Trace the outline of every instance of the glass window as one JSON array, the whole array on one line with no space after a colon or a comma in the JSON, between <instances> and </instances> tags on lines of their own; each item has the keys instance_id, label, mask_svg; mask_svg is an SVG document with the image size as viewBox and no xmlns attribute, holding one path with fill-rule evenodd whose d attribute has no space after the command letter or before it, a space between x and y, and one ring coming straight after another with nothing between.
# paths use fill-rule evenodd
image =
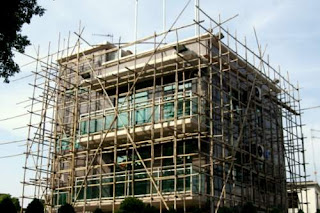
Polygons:
<instances>
[{"instance_id":1,"label":"glass window","mask_svg":"<svg viewBox=\"0 0 320 213\"><path fill-rule=\"evenodd\" d=\"M115 193L117 197L121 196L125 196L124 195L125 184L123 183L118 183L114 186L116 187L116 193Z\"/></svg>"},{"instance_id":2,"label":"glass window","mask_svg":"<svg viewBox=\"0 0 320 213\"><path fill-rule=\"evenodd\" d=\"M109 184L111 185L106 185L102 186L101 197L112 197L113 195L113 185Z\"/></svg>"},{"instance_id":3,"label":"glass window","mask_svg":"<svg viewBox=\"0 0 320 213\"><path fill-rule=\"evenodd\" d=\"M98 132L104 129L104 119L102 118L98 118L100 119L96 119L96 132Z\"/></svg>"},{"instance_id":4,"label":"glass window","mask_svg":"<svg viewBox=\"0 0 320 213\"><path fill-rule=\"evenodd\" d=\"M114 114L108 114L110 115L106 115L105 118L105 129L109 129L111 124L112 123L114 118ZM111 128L112 129L114 129L114 123Z\"/></svg>"},{"instance_id":5,"label":"glass window","mask_svg":"<svg viewBox=\"0 0 320 213\"><path fill-rule=\"evenodd\" d=\"M163 113L164 115L163 114L164 119L169 119L174 117L174 102L169 102L168 104L168 102L164 104L163 107ZM174 99L171 97L165 97L165 101L170 101Z\"/></svg>"},{"instance_id":6,"label":"glass window","mask_svg":"<svg viewBox=\"0 0 320 213\"><path fill-rule=\"evenodd\" d=\"M145 104L148 100L148 92L144 91L146 92L140 92L135 94L135 104L142 103L144 102Z\"/></svg>"},{"instance_id":7,"label":"glass window","mask_svg":"<svg viewBox=\"0 0 320 213\"><path fill-rule=\"evenodd\" d=\"M174 191L174 180L172 179L168 179L170 180L163 180L162 183L162 191L165 192L170 192Z\"/></svg>"},{"instance_id":8,"label":"glass window","mask_svg":"<svg viewBox=\"0 0 320 213\"><path fill-rule=\"evenodd\" d=\"M145 108L137 110L135 112L135 123L138 124L148 123L151 122L151 108Z\"/></svg>"},{"instance_id":9,"label":"glass window","mask_svg":"<svg viewBox=\"0 0 320 213\"><path fill-rule=\"evenodd\" d=\"M69 194L65 192L62 192L58 193L58 198L59 196L58 201L58 205L62 205L66 204L67 200L67 195Z\"/></svg>"},{"instance_id":10,"label":"glass window","mask_svg":"<svg viewBox=\"0 0 320 213\"><path fill-rule=\"evenodd\" d=\"M93 119L89 121L89 125L90 123L89 128L89 133L93 133L96 132L96 119Z\"/></svg>"},{"instance_id":11,"label":"glass window","mask_svg":"<svg viewBox=\"0 0 320 213\"><path fill-rule=\"evenodd\" d=\"M118 116L117 122L117 126L120 128L126 126L126 127L128 126L129 114L128 112L121 112Z\"/></svg>"},{"instance_id":12,"label":"glass window","mask_svg":"<svg viewBox=\"0 0 320 213\"><path fill-rule=\"evenodd\" d=\"M134 184L134 194L137 195L149 194L150 192L150 182L148 181L135 181Z\"/></svg>"},{"instance_id":13,"label":"glass window","mask_svg":"<svg viewBox=\"0 0 320 213\"><path fill-rule=\"evenodd\" d=\"M114 51L112 52L106 53L105 58L106 63L108 61L114 60L118 58L118 51Z\"/></svg>"},{"instance_id":14,"label":"glass window","mask_svg":"<svg viewBox=\"0 0 320 213\"><path fill-rule=\"evenodd\" d=\"M192 98L192 114L198 114L198 99L196 98Z\"/></svg>"},{"instance_id":15,"label":"glass window","mask_svg":"<svg viewBox=\"0 0 320 213\"><path fill-rule=\"evenodd\" d=\"M155 105L154 108L154 121L157 122L160 120L160 109L159 105ZM150 121L152 119L151 116L153 115L150 115Z\"/></svg>"},{"instance_id":16,"label":"glass window","mask_svg":"<svg viewBox=\"0 0 320 213\"><path fill-rule=\"evenodd\" d=\"M131 102L131 96L125 97L127 96L122 96L124 97L119 97L118 102L119 107L123 106L127 106L127 104Z\"/></svg>"},{"instance_id":17,"label":"glass window","mask_svg":"<svg viewBox=\"0 0 320 213\"><path fill-rule=\"evenodd\" d=\"M81 135L89 133L88 132L88 121L81 121L80 124L80 133Z\"/></svg>"},{"instance_id":18,"label":"glass window","mask_svg":"<svg viewBox=\"0 0 320 213\"><path fill-rule=\"evenodd\" d=\"M87 191L86 198L88 199L92 199L99 198L99 187L97 186L87 186Z\"/></svg>"},{"instance_id":19,"label":"glass window","mask_svg":"<svg viewBox=\"0 0 320 213\"><path fill-rule=\"evenodd\" d=\"M61 149L64 150L69 150L70 149L69 146L69 138L63 138L65 139L61 139Z\"/></svg>"}]
</instances>

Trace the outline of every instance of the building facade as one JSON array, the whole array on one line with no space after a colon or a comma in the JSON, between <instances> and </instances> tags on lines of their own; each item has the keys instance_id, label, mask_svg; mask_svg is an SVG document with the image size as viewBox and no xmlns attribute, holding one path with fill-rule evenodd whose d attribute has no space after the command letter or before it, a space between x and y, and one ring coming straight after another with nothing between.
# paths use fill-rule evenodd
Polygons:
<instances>
[{"instance_id":1,"label":"building facade","mask_svg":"<svg viewBox=\"0 0 320 213\"><path fill-rule=\"evenodd\" d=\"M53 190L53 205L58 206L66 202L74 202L77 209L85 208L89 210L99 207L108 211L114 211L125 196L134 196L161 209L169 207L186 210L190 207L214 208L217 204L231 206L242 205L246 202L253 202L261 211L276 206L286 207L286 177L284 157L284 144L281 107L278 95L281 89L266 76L223 44L218 41L221 36L205 35L162 46L156 50L133 54L110 44L105 45L59 60L60 66L61 84L57 85L62 92L58 96L56 120L62 120L62 125L57 125L55 129L57 138L53 166L55 173L52 177Z\"/></svg>"},{"instance_id":2,"label":"building facade","mask_svg":"<svg viewBox=\"0 0 320 213\"><path fill-rule=\"evenodd\" d=\"M275 207L288 211L288 189L301 194L301 185L286 183L305 179L303 138L301 126L299 89L293 85L264 59L263 53L256 54L219 24L217 34L210 28L203 34L183 40L179 39L179 29L148 37L129 44L104 44L80 52L80 41L63 57L58 57L57 64L52 63L41 76L45 79L44 83L39 82L35 88L42 88L40 95L45 97L42 104L41 122L52 125L36 125L36 133L27 148L27 153L37 153L35 174L29 182L26 173L31 170L26 161L24 187L35 186L35 195L45 201L49 212L56 212L60 205L71 203L78 212L91 212L98 207L107 212L115 212L125 197L134 196L162 211L172 208L186 212L198 207L203 212L215 212L222 206L240 208L250 201L260 212L267 212ZM177 37L172 43L163 44L163 37L170 33ZM142 51L137 51L137 45L150 45ZM49 147L47 155L43 154L45 145ZM38 100L34 94L33 100Z\"/></svg>"}]
</instances>

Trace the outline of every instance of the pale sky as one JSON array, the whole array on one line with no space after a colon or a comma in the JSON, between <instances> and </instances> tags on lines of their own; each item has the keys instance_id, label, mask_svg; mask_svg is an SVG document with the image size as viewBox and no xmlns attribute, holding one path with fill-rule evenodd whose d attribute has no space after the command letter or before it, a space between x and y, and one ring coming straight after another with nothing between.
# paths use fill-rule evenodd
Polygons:
<instances>
[{"instance_id":1,"label":"pale sky","mask_svg":"<svg viewBox=\"0 0 320 213\"><path fill-rule=\"evenodd\" d=\"M279 64L284 73L288 71L292 82L299 82L301 88L302 108L320 105L320 86L319 82L320 74L320 2L316 0L271 0L267 1L257 0L227 0L223 1L205 0L200 0L200 7L212 17L217 20L220 13L222 21L238 14L240 15L225 25L232 32L236 31L239 38L246 36L250 47L257 50L253 29L255 27L262 46L268 45L267 52L270 56L271 64L276 68ZM91 44L101 43L111 39L105 37L93 36L93 34L113 34L116 42L121 35L121 41L134 41L134 10L135 0L50 0L40 0L39 2L46 10L44 17L34 17L30 25L24 26L23 33L29 37L33 45L27 48L26 53L35 56L35 48L39 45L43 56L47 52L49 41L53 50L57 49L58 36L60 32L62 38L67 38L69 33L77 32L81 20L81 26L85 27L84 36ZM0 193L9 193L15 196L21 196L23 171L22 167L26 156L21 156L3 159L2 156L20 154L26 150L22 142L8 145L0 145ZM8 117L26 113L25 104L16 104L31 97L32 87L27 85L33 81L32 77L17 81L13 80L29 75L34 66L24 66L21 73L15 76L10 84L0 83L0 120ZM138 38L151 35L155 32L161 32L163 28L162 0L139 0L138 31ZM29 120L28 115L18 118L0 122L0 143L9 141L27 139L27 128L14 130L14 128L25 126ZM320 108L304 112L303 121L306 125L303 133L308 137L305 141L307 151L306 159L309 164L307 168L311 179L314 179L313 172L313 161L310 137L310 128L320 130ZM169 28L188 0L167 0L166 26ZM193 0L175 26L193 23L194 13ZM314 139L314 151L318 169L320 169L320 139ZM17 54L16 58L21 66L30 61L27 57ZM320 137L320 132L314 136Z\"/></svg>"}]
</instances>

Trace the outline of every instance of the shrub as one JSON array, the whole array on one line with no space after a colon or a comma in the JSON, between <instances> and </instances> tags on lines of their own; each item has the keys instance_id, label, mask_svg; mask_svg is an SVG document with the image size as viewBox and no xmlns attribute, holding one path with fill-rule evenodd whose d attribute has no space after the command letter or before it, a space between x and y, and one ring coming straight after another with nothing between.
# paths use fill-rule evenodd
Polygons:
<instances>
[{"instance_id":1,"label":"shrub","mask_svg":"<svg viewBox=\"0 0 320 213\"><path fill-rule=\"evenodd\" d=\"M36 198L34 198L28 205L26 211L26 213L44 213L44 206L42 201Z\"/></svg>"},{"instance_id":2,"label":"shrub","mask_svg":"<svg viewBox=\"0 0 320 213\"><path fill-rule=\"evenodd\" d=\"M11 199L17 211L20 211L21 209L20 203L18 199L19 198L12 197Z\"/></svg>"},{"instance_id":3,"label":"shrub","mask_svg":"<svg viewBox=\"0 0 320 213\"><path fill-rule=\"evenodd\" d=\"M169 208L169 210L165 210L167 209L163 210L164 213L177 213L177 211L173 208Z\"/></svg>"},{"instance_id":4,"label":"shrub","mask_svg":"<svg viewBox=\"0 0 320 213\"><path fill-rule=\"evenodd\" d=\"M13 202L12 201L11 196L7 194L6 194L2 196L1 195L0 202L0 212L12 213L16 213L17 211L17 210Z\"/></svg>"},{"instance_id":5,"label":"shrub","mask_svg":"<svg viewBox=\"0 0 320 213\"><path fill-rule=\"evenodd\" d=\"M230 208L226 207L220 207L218 211L218 213L232 213L232 210Z\"/></svg>"},{"instance_id":6,"label":"shrub","mask_svg":"<svg viewBox=\"0 0 320 213\"><path fill-rule=\"evenodd\" d=\"M93 213L103 213L102 209L98 208L97 207Z\"/></svg>"},{"instance_id":7,"label":"shrub","mask_svg":"<svg viewBox=\"0 0 320 213\"><path fill-rule=\"evenodd\" d=\"M271 211L271 213L283 213L283 212L280 208L276 207L274 207Z\"/></svg>"},{"instance_id":8,"label":"shrub","mask_svg":"<svg viewBox=\"0 0 320 213\"><path fill-rule=\"evenodd\" d=\"M192 213L202 213L203 212L201 208L197 207L196 207L192 209Z\"/></svg>"},{"instance_id":9,"label":"shrub","mask_svg":"<svg viewBox=\"0 0 320 213\"><path fill-rule=\"evenodd\" d=\"M304 211L300 209L299 208L298 213L304 213Z\"/></svg>"},{"instance_id":10,"label":"shrub","mask_svg":"<svg viewBox=\"0 0 320 213\"><path fill-rule=\"evenodd\" d=\"M58 213L75 213L75 211L72 205L71 205L67 203L63 205L58 209Z\"/></svg>"},{"instance_id":11,"label":"shrub","mask_svg":"<svg viewBox=\"0 0 320 213\"><path fill-rule=\"evenodd\" d=\"M147 204L144 209L144 213L157 213L160 212L156 209L158 208L154 208L156 207L149 205L151 204Z\"/></svg>"},{"instance_id":12,"label":"shrub","mask_svg":"<svg viewBox=\"0 0 320 213\"><path fill-rule=\"evenodd\" d=\"M140 213L144 211L144 203L140 200L134 197L127 197L121 202L120 207L118 212L121 213Z\"/></svg>"},{"instance_id":13,"label":"shrub","mask_svg":"<svg viewBox=\"0 0 320 213\"><path fill-rule=\"evenodd\" d=\"M255 206L250 202L246 203L242 208L241 213L257 213L257 210Z\"/></svg>"}]
</instances>

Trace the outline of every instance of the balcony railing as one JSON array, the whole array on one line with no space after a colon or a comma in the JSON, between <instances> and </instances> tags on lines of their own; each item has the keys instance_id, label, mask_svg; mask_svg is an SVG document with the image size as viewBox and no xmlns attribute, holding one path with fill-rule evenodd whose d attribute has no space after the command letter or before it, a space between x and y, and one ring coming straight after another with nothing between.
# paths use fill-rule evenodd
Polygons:
<instances>
[{"instance_id":1,"label":"balcony railing","mask_svg":"<svg viewBox=\"0 0 320 213\"><path fill-rule=\"evenodd\" d=\"M135 101L129 96L126 101L124 97L119 98L119 112L117 121L111 126L113 120L115 115L113 109L107 109L84 114L80 115L80 135L99 132L110 128L113 129L117 128L120 129L125 127L130 128L134 127L132 125L139 126L150 124L153 120L156 125L156 123L165 122L174 120L175 115L179 119L189 118L197 114L198 98L193 93L191 89L192 85L189 83L184 85L188 91L178 92L177 97L174 94L174 85L167 85L164 89L172 93L164 96L155 98L155 103L152 107L152 99L148 99L148 92L135 93ZM176 103L176 109L174 108Z\"/></svg>"},{"instance_id":2,"label":"balcony railing","mask_svg":"<svg viewBox=\"0 0 320 213\"><path fill-rule=\"evenodd\" d=\"M116 172L115 181L115 196L118 200L134 194L135 197L147 197L151 195L157 196L157 192L154 186L150 183L150 178L144 169L140 169L136 170L128 170ZM113 189L114 179L113 172L100 175L92 175L87 177L87 183L81 187L85 177L77 177L75 181L75 185L74 200L77 196L77 201L81 201L85 199L88 201L92 200L92 201L101 199L104 200L108 200L113 199ZM199 183L199 175L198 171L194 169L191 163L184 165L177 165L177 176L176 191L178 194L191 195L194 193L205 192L205 174L200 174L201 182L201 187ZM175 189L175 171L173 166L165 166L161 168L154 168L152 174L159 189L164 196L173 194ZM66 201L68 194L69 193L61 191L54 193L54 205L63 205ZM152 192L150 187L152 185ZM133 188L134 193L132 191Z\"/></svg>"}]
</instances>

